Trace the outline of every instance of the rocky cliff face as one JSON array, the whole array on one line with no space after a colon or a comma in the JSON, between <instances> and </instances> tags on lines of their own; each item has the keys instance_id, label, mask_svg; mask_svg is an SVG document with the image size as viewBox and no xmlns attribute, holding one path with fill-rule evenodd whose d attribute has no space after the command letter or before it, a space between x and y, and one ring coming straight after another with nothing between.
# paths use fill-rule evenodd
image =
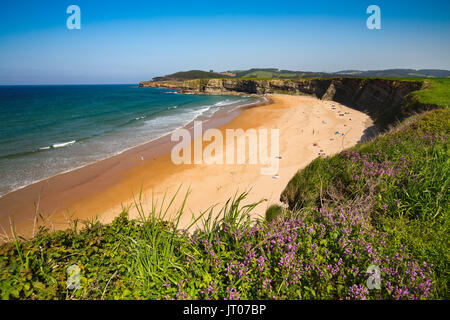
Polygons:
<instances>
[{"instance_id":1,"label":"rocky cliff face","mask_svg":"<svg viewBox=\"0 0 450 320\"><path fill-rule=\"evenodd\" d=\"M165 88L178 89L181 87L183 82L181 81L144 81L139 83L139 87L155 87L160 88L158 87Z\"/></svg>"},{"instance_id":2,"label":"rocky cliff face","mask_svg":"<svg viewBox=\"0 0 450 320\"><path fill-rule=\"evenodd\" d=\"M184 81L180 92L187 93L220 94L232 93L251 94L277 94L311 95L320 99L335 101L369 114L374 120L376 125L381 129L394 122L403 118L411 112L426 108L426 106L416 106L405 111L404 106L410 103L408 94L422 87L422 81L411 81L380 79L350 78L332 78L326 79L272 80L237 79L201 79Z\"/></svg>"}]
</instances>

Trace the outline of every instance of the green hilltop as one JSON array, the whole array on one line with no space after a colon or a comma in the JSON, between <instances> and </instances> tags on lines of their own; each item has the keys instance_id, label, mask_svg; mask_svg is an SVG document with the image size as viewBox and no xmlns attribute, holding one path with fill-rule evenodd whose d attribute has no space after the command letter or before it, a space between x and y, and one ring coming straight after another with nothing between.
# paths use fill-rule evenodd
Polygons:
<instances>
[{"instance_id":1,"label":"green hilltop","mask_svg":"<svg viewBox=\"0 0 450 320\"><path fill-rule=\"evenodd\" d=\"M211 71L209 72L198 70L192 70L188 71L183 71L174 73L166 76L153 78L153 81L180 81L192 79L215 78L230 78L231 76L226 75L219 73Z\"/></svg>"},{"instance_id":2,"label":"green hilltop","mask_svg":"<svg viewBox=\"0 0 450 320\"><path fill-rule=\"evenodd\" d=\"M334 73L320 72L282 70L275 68L253 68L246 70L232 70L224 72L209 72L198 70L194 70L179 72L160 77L153 78L153 81L180 81L194 79L225 78L246 78L269 79L287 79L335 77L344 76L367 77L415 77L450 78L450 71L446 70L432 69L423 69L419 70L411 69L397 69L375 70L364 71L356 70L347 70L339 71Z\"/></svg>"}]
</instances>

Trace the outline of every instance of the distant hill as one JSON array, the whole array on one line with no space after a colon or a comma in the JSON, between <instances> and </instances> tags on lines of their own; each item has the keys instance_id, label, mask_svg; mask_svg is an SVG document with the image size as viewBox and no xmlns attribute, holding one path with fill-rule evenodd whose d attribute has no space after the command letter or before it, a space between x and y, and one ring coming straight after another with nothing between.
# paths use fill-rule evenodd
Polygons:
<instances>
[{"instance_id":1,"label":"distant hill","mask_svg":"<svg viewBox=\"0 0 450 320\"><path fill-rule=\"evenodd\" d=\"M334 74L343 75L365 76L368 77L445 77L450 77L450 71L446 70L430 69L414 70L416 69L389 69L385 70L370 70L366 71L352 70L340 71Z\"/></svg>"},{"instance_id":2,"label":"distant hill","mask_svg":"<svg viewBox=\"0 0 450 320\"><path fill-rule=\"evenodd\" d=\"M225 74L209 71L211 72L208 72L200 70L189 70L191 71L186 71L178 72L168 75L161 77L157 77L153 78L153 81L180 81L193 79L212 78L228 78L232 77L232 76Z\"/></svg>"},{"instance_id":3,"label":"distant hill","mask_svg":"<svg viewBox=\"0 0 450 320\"><path fill-rule=\"evenodd\" d=\"M243 70L229 71L235 73L237 78L298 78L321 77L348 76L379 77L450 77L450 71L446 70L430 69L414 70L416 69L398 69L376 70L360 71L362 70L345 70L333 73L302 71L282 70L271 68L255 68L247 70Z\"/></svg>"},{"instance_id":4,"label":"distant hill","mask_svg":"<svg viewBox=\"0 0 450 320\"><path fill-rule=\"evenodd\" d=\"M235 73L237 78L281 78L279 79L297 78L331 76L330 74L318 72L297 71L285 70L281 70L274 68L254 68L247 70L242 70L228 71L232 73Z\"/></svg>"},{"instance_id":5,"label":"distant hill","mask_svg":"<svg viewBox=\"0 0 450 320\"><path fill-rule=\"evenodd\" d=\"M321 78L341 76L376 77L433 77L446 78L450 77L450 71L446 70L432 69L422 69L418 70L412 69L398 69L376 70L360 71L362 70L344 70L334 73L284 70L282 70L275 68L253 68L248 70L231 70L224 72L218 72L197 70L183 71L160 77L153 78L153 81L180 81L194 79L221 78L243 78L278 79L301 78L321 77Z\"/></svg>"}]
</instances>

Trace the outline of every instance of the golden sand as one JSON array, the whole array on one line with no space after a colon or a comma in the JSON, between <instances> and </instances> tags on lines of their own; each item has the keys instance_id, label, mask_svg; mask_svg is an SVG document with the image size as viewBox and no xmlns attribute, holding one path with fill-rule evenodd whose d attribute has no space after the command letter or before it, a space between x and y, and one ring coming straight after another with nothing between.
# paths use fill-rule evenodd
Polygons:
<instances>
[{"instance_id":1,"label":"golden sand","mask_svg":"<svg viewBox=\"0 0 450 320\"><path fill-rule=\"evenodd\" d=\"M129 212L131 217L137 217L137 212L133 205L133 197L141 193L143 209L148 211L154 201L160 205L164 196L172 197L181 185L180 192L171 207L170 213L174 213L182 204L184 196L189 187L190 192L181 221L181 227L187 226L192 217L216 204L215 213L225 202L237 192L249 191L245 204L265 200L254 211L254 215L264 215L265 209L272 204L279 203L280 196L289 181L299 169L304 167L319 155L332 155L356 144L361 138L370 121L370 116L331 101L323 101L312 97L302 96L271 95L272 104L246 109L230 122L218 128L225 134L225 129L279 129L279 169L276 175L261 175L261 165L249 164L205 164L175 165L170 158L169 138L163 139L156 144L137 147L122 154L27 187L0 198L0 223L6 230L8 226L8 216L12 214L19 233L28 234L32 233L35 210L33 203L39 203L39 212L48 219L47 223L56 229L66 228L68 220L78 218L85 219L97 216L103 222L109 222L121 212L123 207L131 206ZM204 147L209 143L202 143Z\"/></svg>"}]
</instances>

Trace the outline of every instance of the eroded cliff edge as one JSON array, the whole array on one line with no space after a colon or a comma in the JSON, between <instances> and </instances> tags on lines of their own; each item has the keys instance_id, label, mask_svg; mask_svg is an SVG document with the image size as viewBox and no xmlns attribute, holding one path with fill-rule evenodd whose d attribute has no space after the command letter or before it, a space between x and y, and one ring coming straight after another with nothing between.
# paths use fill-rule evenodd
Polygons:
<instances>
[{"instance_id":1,"label":"eroded cliff edge","mask_svg":"<svg viewBox=\"0 0 450 320\"><path fill-rule=\"evenodd\" d=\"M383 129L397 120L401 120L410 113L433 107L421 105L408 95L414 91L421 89L424 81L354 78L333 78L327 79L265 80L253 79L200 79L183 81L180 92L187 93L220 94L232 93L251 94L282 94L311 95L324 100L330 100L338 102L370 115L379 129Z\"/></svg>"},{"instance_id":2,"label":"eroded cliff edge","mask_svg":"<svg viewBox=\"0 0 450 320\"><path fill-rule=\"evenodd\" d=\"M311 95L324 100L332 100L368 114L374 121L378 129L383 130L397 121L403 119L413 113L434 108L434 106L420 104L410 93L422 88L427 84L422 80L409 80L374 78L350 78L341 77L337 78L311 79L204 79L185 80L176 85L181 93L202 94L280 94ZM141 83L140 86L160 86L152 83Z\"/></svg>"}]
</instances>

